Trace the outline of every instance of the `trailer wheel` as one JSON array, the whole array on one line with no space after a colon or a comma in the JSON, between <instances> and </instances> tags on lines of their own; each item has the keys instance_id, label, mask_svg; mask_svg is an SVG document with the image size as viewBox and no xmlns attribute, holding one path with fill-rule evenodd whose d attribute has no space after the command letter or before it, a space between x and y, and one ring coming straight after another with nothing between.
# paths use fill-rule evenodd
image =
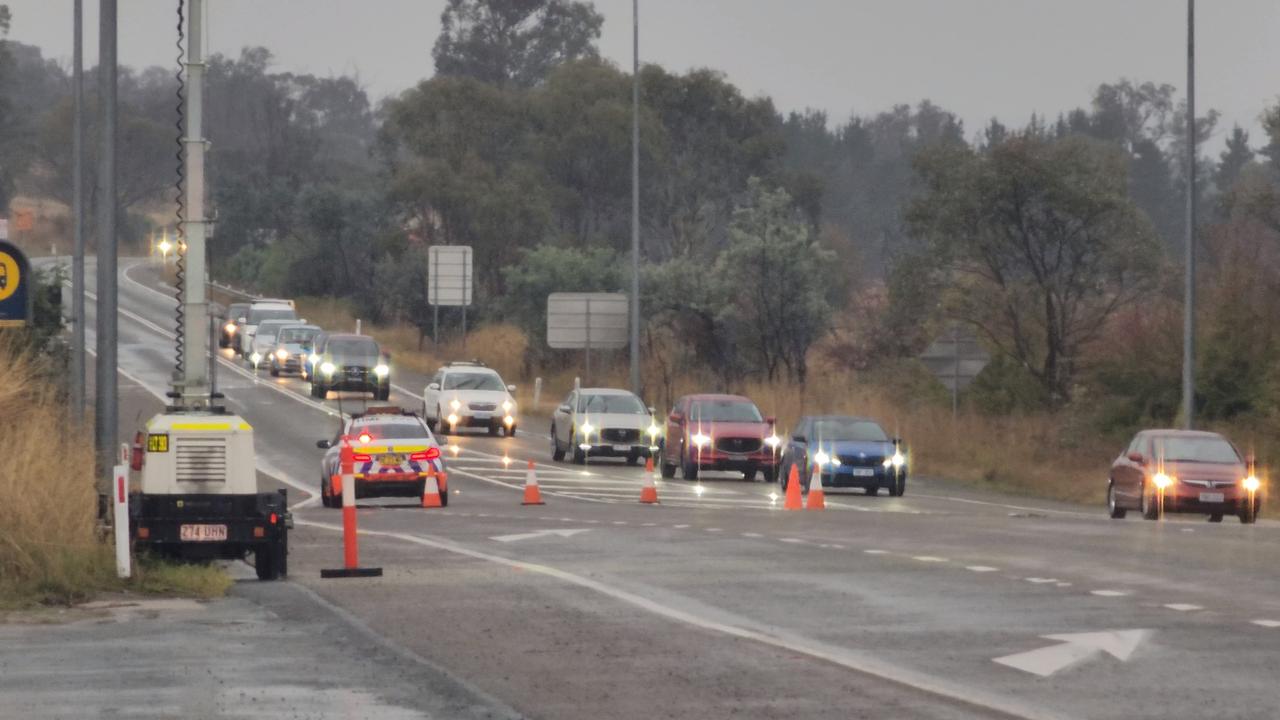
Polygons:
<instances>
[{"instance_id":1,"label":"trailer wheel","mask_svg":"<svg viewBox=\"0 0 1280 720\"><path fill-rule=\"evenodd\" d=\"M261 581L273 581L279 579L283 571L285 552L284 543L279 541L271 544L261 546L255 550L255 568L257 576Z\"/></svg>"}]
</instances>

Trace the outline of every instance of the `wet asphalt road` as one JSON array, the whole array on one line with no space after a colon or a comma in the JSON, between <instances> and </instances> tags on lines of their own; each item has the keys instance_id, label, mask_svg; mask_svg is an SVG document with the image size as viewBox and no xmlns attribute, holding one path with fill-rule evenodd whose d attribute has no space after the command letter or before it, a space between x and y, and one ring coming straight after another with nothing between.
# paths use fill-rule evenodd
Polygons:
<instances>
[{"instance_id":1,"label":"wet asphalt road","mask_svg":"<svg viewBox=\"0 0 1280 720\"><path fill-rule=\"evenodd\" d=\"M230 405L255 426L260 469L294 488L298 528L292 540L291 583L253 587L259 598L303 613L306 597L288 598L292 583L309 588L383 637L530 717L890 717L1271 718L1280 713L1274 661L1280 648L1280 527L1268 520L1250 528L1234 522L1109 520L1100 509L1009 498L913 479L905 498L832 496L826 513L784 513L771 501L772 486L711 474L697 485L678 480L660 483L661 507L638 505L641 470L605 461L583 467L549 462L545 425L526 418L519 438L457 437L460 454L450 461L451 507L428 511L394 499L361 503L362 560L386 569L382 580L320 581L317 570L340 563L339 514L303 498L318 487L320 454L314 440L333 434L339 402L314 402L298 379L260 377L228 360L219 375ZM148 267L137 267L121 276L121 368L142 385L162 390L169 374L171 315ZM523 462L537 460L546 506L520 506ZM416 408L423 378L398 371L392 401Z\"/></svg>"}]
</instances>

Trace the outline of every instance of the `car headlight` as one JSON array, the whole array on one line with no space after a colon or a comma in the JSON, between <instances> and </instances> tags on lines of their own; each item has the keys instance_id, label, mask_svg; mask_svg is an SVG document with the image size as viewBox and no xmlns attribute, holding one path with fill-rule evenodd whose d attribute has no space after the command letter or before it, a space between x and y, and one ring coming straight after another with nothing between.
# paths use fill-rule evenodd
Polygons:
<instances>
[{"instance_id":1,"label":"car headlight","mask_svg":"<svg viewBox=\"0 0 1280 720\"><path fill-rule=\"evenodd\" d=\"M318 354L312 353L308 358L310 365L314 366L320 362L321 358Z\"/></svg>"},{"instance_id":2,"label":"car headlight","mask_svg":"<svg viewBox=\"0 0 1280 720\"><path fill-rule=\"evenodd\" d=\"M818 451L814 457L814 462L819 466L825 466L831 461L831 457L824 451Z\"/></svg>"},{"instance_id":3,"label":"car headlight","mask_svg":"<svg viewBox=\"0 0 1280 720\"><path fill-rule=\"evenodd\" d=\"M276 353L277 360L283 361L287 360L289 354L287 350L283 348L279 348Z\"/></svg>"},{"instance_id":4,"label":"car headlight","mask_svg":"<svg viewBox=\"0 0 1280 720\"><path fill-rule=\"evenodd\" d=\"M655 439L661 433L661 429L657 425L657 424L651 421L651 423L647 430L647 432L651 439L651 441Z\"/></svg>"},{"instance_id":5,"label":"car headlight","mask_svg":"<svg viewBox=\"0 0 1280 720\"><path fill-rule=\"evenodd\" d=\"M389 372L389 366L380 363L374 367L374 373L377 377L382 378L387 376Z\"/></svg>"},{"instance_id":6,"label":"car headlight","mask_svg":"<svg viewBox=\"0 0 1280 720\"><path fill-rule=\"evenodd\" d=\"M1261 486L1261 481L1255 476L1251 475L1242 480L1242 485L1245 490L1249 492L1256 492Z\"/></svg>"},{"instance_id":7,"label":"car headlight","mask_svg":"<svg viewBox=\"0 0 1280 720\"><path fill-rule=\"evenodd\" d=\"M699 431L690 438L697 448L701 449L710 442L710 437Z\"/></svg>"},{"instance_id":8,"label":"car headlight","mask_svg":"<svg viewBox=\"0 0 1280 720\"><path fill-rule=\"evenodd\" d=\"M332 362L326 361L320 365L320 369L323 374L327 375L331 375L335 372L336 368Z\"/></svg>"},{"instance_id":9,"label":"car headlight","mask_svg":"<svg viewBox=\"0 0 1280 720\"><path fill-rule=\"evenodd\" d=\"M234 323L227 322L223 329L229 334L234 334L236 331L236 327Z\"/></svg>"},{"instance_id":10,"label":"car headlight","mask_svg":"<svg viewBox=\"0 0 1280 720\"><path fill-rule=\"evenodd\" d=\"M459 400L455 398L450 402L450 406L452 410L457 411L461 409L461 404Z\"/></svg>"},{"instance_id":11,"label":"car headlight","mask_svg":"<svg viewBox=\"0 0 1280 720\"><path fill-rule=\"evenodd\" d=\"M895 469L900 469L905 465L906 459L900 450L895 449L894 454L883 461L883 466L886 468L892 467Z\"/></svg>"},{"instance_id":12,"label":"car headlight","mask_svg":"<svg viewBox=\"0 0 1280 720\"><path fill-rule=\"evenodd\" d=\"M579 431L584 437L588 437L596 428L588 421L579 426Z\"/></svg>"},{"instance_id":13,"label":"car headlight","mask_svg":"<svg viewBox=\"0 0 1280 720\"><path fill-rule=\"evenodd\" d=\"M504 417L504 424L510 427L514 422L514 417L509 414Z\"/></svg>"},{"instance_id":14,"label":"car headlight","mask_svg":"<svg viewBox=\"0 0 1280 720\"><path fill-rule=\"evenodd\" d=\"M450 425L456 425L459 419L458 415L452 413L446 418Z\"/></svg>"},{"instance_id":15,"label":"car headlight","mask_svg":"<svg viewBox=\"0 0 1280 720\"><path fill-rule=\"evenodd\" d=\"M251 362L256 365L260 363L262 357L260 353L254 350L250 357Z\"/></svg>"},{"instance_id":16,"label":"car headlight","mask_svg":"<svg viewBox=\"0 0 1280 720\"><path fill-rule=\"evenodd\" d=\"M503 401L502 405L503 411L509 413L513 410L514 405L510 399Z\"/></svg>"},{"instance_id":17,"label":"car headlight","mask_svg":"<svg viewBox=\"0 0 1280 720\"><path fill-rule=\"evenodd\" d=\"M1163 490L1173 483L1173 478L1162 472L1157 472L1153 478L1153 482L1157 488Z\"/></svg>"}]
</instances>

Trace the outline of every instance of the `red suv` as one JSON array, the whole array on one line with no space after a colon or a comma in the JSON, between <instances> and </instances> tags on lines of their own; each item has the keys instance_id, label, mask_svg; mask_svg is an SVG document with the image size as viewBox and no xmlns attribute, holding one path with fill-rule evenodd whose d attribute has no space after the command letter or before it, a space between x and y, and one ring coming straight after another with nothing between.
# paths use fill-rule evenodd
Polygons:
<instances>
[{"instance_id":1,"label":"red suv","mask_svg":"<svg viewBox=\"0 0 1280 720\"><path fill-rule=\"evenodd\" d=\"M1210 432L1171 430L1147 430L1138 433L1112 465L1107 495L1109 516L1116 519L1124 518L1128 510L1138 511L1147 519L1159 519L1164 512L1208 514L1211 522L1220 522L1226 514L1237 515L1243 523L1254 523L1266 489L1254 472L1252 460L1244 458L1233 444L1220 435Z\"/></svg>"},{"instance_id":2,"label":"red suv","mask_svg":"<svg viewBox=\"0 0 1280 720\"><path fill-rule=\"evenodd\" d=\"M734 395L702 394L682 397L675 404L668 417L665 439L660 457L661 471L664 478L673 478L678 466L684 479L695 480L700 470L740 471L749 482L762 470L766 481L774 482L776 478L779 440L774 431L775 418L762 416L756 405L747 398Z\"/></svg>"}]
</instances>

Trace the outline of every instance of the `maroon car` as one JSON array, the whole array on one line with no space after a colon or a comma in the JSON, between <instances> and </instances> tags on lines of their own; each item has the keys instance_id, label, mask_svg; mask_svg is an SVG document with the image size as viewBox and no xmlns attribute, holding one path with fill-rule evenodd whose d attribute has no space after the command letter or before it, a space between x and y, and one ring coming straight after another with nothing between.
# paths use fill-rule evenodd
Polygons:
<instances>
[{"instance_id":1,"label":"maroon car","mask_svg":"<svg viewBox=\"0 0 1280 720\"><path fill-rule=\"evenodd\" d=\"M746 480L754 480L758 472L762 472L766 481L773 482L776 478L779 439L774 431L774 418L762 416L756 405L747 398L735 395L702 394L682 397L675 404L668 417L665 439L660 457L661 471L664 478L673 478L677 468L681 468L682 478L695 480L700 470L731 471L742 472Z\"/></svg>"},{"instance_id":2,"label":"maroon car","mask_svg":"<svg viewBox=\"0 0 1280 720\"><path fill-rule=\"evenodd\" d=\"M1211 432L1177 430L1146 430L1138 433L1124 452L1112 464L1108 488L1107 503L1110 516L1116 519L1124 518L1128 510L1138 511L1147 519L1157 520L1164 512L1208 514L1211 522L1220 522L1226 514L1238 515L1242 523L1255 523L1265 489L1254 471L1252 460L1244 458L1236 447L1222 436Z\"/></svg>"}]
</instances>

